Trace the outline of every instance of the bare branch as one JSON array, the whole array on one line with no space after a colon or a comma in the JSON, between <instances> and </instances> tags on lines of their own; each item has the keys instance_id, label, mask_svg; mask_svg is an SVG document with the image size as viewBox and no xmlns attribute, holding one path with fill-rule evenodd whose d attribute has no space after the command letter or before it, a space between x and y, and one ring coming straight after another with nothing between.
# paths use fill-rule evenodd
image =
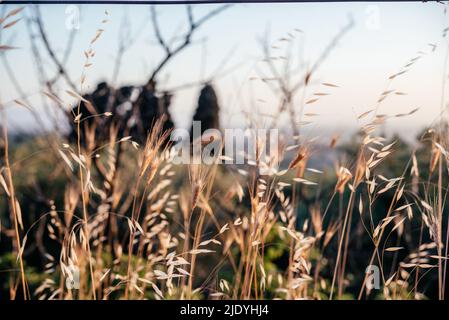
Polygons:
<instances>
[{"instance_id":1,"label":"bare branch","mask_svg":"<svg viewBox=\"0 0 449 320\"><path fill-rule=\"evenodd\" d=\"M75 85L71 79L70 78L64 67L57 57L56 56L49 42L45 31L43 25L41 16L40 11L38 6L36 6L35 9L36 16L35 19L37 25L43 42L48 54L56 66L58 70L58 73L63 77L73 90L77 91L77 89Z\"/></svg>"},{"instance_id":2,"label":"bare branch","mask_svg":"<svg viewBox=\"0 0 449 320\"><path fill-rule=\"evenodd\" d=\"M228 4L221 6L216 9L211 11L196 22L192 24L196 28L200 26L208 20L217 15L223 11L231 7L233 5L229 4Z\"/></svg>"},{"instance_id":3,"label":"bare branch","mask_svg":"<svg viewBox=\"0 0 449 320\"><path fill-rule=\"evenodd\" d=\"M163 68L171 59L185 48L191 43L191 38L195 31L203 24L211 18L215 16L230 7L231 5L227 4L219 7L216 9L211 11L200 19L195 22L193 15L192 8L189 4L187 7L187 13L189 24L189 31L185 34L184 39L178 46L174 48L170 48L160 34L159 27L157 22L156 15L154 7L152 7L152 15L153 25L155 29L156 35L160 44L166 52L166 56L161 60L151 75L147 83L148 86L153 82L158 74Z\"/></svg>"},{"instance_id":4,"label":"bare branch","mask_svg":"<svg viewBox=\"0 0 449 320\"><path fill-rule=\"evenodd\" d=\"M189 24L191 27L191 29L194 25L192 6L191 5L187 5L187 12Z\"/></svg>"},{"instance_id":5,"label":"bare branch","mask_svg":"<svg viewBox=\"0 0 449 320\"><path fill-rule=\"evenodd\" d=\"M168 46L163 38L161 33L160 30L157 18L157 15L156 10L154 6L151 6L151 15L153 27L155 31L156 37L159 43L164 49L166 51L167 55L170 55L171 53L169 46Z\"/></svg>"}]
</instances>

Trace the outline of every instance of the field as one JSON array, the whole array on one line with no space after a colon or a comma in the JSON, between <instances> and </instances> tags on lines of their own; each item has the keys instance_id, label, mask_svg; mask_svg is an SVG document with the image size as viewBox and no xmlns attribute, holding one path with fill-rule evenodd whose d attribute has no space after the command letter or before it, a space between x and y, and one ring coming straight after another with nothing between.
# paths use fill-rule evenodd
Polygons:
<instances>
[{"instance_id":1,"label":"field","mask_svg":"<svg viewBox=\"0 0 449 320\"><path fill-rule=\"evenodd\" d=\"M121 60L134 39L125 33L118 47L111 81L88 87L87 83L100 57L95 53L108 29L110 15L106 10L83 48L78 50L83 57L79 78L66 70L63 54L56 53L47 35L39 7L0 6L0 53L6 71L0 77L21 91L21 84L15 82L16 53L24 50L8 43L9 34L22 24L31 26L36 34L29 41L36 57L44 55L55 70L43 70L39 93L48 108L41 112L24 93L9 101L0 100L1 129L0 150L0 299L93 299L104 300L127 299L377 299L398 300L446 299L449 232L447 200L449 179L447 108L444 91L448 77L448 27L442 29L438 44L426 45L424 51L414 53L392 74L385 75L386 88L378 93L376 101L366 101L371 107L354 116L358 127L344 139L334 134L325 134L318 140L307 133L307 126L321 116L309 108L341 89L339 83L317 79L316 72L354 25L351 19L339 30L304 72L293 69L292 56L274 61L271 49L291 40L302 30L291 30L273 46L268 40L262 43L266 75L248 80L261 82L276 93L275 114L268 117L254 110L244 113L247 127L226 140L214 80L196 84L201 89L193 119L201 124L200 135L194 136L195 129L180 131L174 124L169 107L176 91L158 90L162 70L192 44L196 32L233 7L225 4L199 15L190 5L186 7L187 33L173 43L164 38L154 7L149 11L156 41L164 54L145 83L135 86L115 86L120 74ZM385 127L392 121L406 122L427 106L411 107L405 112L382 108L386 101L406 96L396 81L406 81L410 71L436 49L444 51L444 68L437 77L442 79L441 112L414 137L386 134ZM31 134L15 134L10 128L11 115L7 111L16 108L26 111L41 129L53 117L55 128ZM173 140L174 134L189 135L182 145ZM54 114L62 113L68 125L64 126ZM447 3L439 8L446 16ZM237 156L241 157L242 163L234 163Z\"/></svg>"}]
</instances>

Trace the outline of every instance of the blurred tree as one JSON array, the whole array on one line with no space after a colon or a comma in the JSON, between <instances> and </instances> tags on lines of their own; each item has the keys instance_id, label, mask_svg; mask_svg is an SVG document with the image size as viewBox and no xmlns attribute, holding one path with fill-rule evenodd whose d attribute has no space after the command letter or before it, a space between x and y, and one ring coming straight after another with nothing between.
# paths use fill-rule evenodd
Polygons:
<instances>
[{"instance_id":1,"label":"blurred tree","mask_svg":"<svg viewBox=\"0 0 449 320\"><path fill-rule=\"evenodd\" d=\"M217 96L215 90L212 85L206 84L202 89L199 96L197 108L193 117L193 121L201 121L201 133L209 129L220 129L219 118L219 112L220 108L218 102ZM192 132L192 127L191 132Z\"/></svg>"}]
</instances>

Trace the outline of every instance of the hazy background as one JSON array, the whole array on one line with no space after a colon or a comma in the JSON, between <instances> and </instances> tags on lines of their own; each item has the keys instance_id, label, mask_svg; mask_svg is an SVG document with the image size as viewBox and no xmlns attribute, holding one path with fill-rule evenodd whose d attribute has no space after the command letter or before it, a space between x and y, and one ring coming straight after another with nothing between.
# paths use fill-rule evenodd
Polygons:
<instances>
[{"instance_id":1,"label":"hazy background","mask_svg":"<svg viewBox=\"0 0 449 320\"><path fill-rule=\"evenodd\" d=\"M259 76L266 68L261 60L263 56L259 39L269 32L272 45L280 47L272 54L282 56L288 43L276 41L289 33L294 34L293 53L295 63L303 59L305 66L310 65L352 16L355 25L332 52L314 76L314 81L336 83L340 88L311 87L304 98L309 99L314 92L332 92L304 110L320 114L309 128L309 134L353 129L357 127L357 115L373 107L391 75L395 73L421 50L423 56L408 73L395 80L391 88L407 93L403 96L392 96L383 103L379 112L388 114L405 113L419 106L419 111L409 117L389 120L387 129L411 138L423 127L440 117L443 65L447 48L441 33L448 23L442 4L434 3L293 3L237 4L210 20L195 33L193 45L172 60L159 77L158 89L170 89L187 83L200 82L218 71L225 74L213 81L221 103L221 122L223 127L242 126L242 111L257 108L263 113L274 113L277 109L278 100L263 81L249 79ZM97 82L111 79L120 34L126 27L136 40L124 56L117 84L143 84L164 53L156 41L150 18L149 5L105 5L79 5L80 13L79 27L68 62L67 69L74 80L79 81L84 60L84 51L104 18L105 9L109 11L109 22L101 27L106 30L95 46L96 55L88 75L88 82L93 90ZM2 41L20 48L6 53L6 57L16 76L37 110L43 111L40 105L40 87L35 72L36 68L30 48L30 42L25 21L20 21L13 29L4 31ZM41 11L48 37L56 53L62 57L70 31L67 25L69 5L40 5ZM19 97L0 62L0 99L8 108L8 117L12 129L29 131L37 128L32 117L26 109L7 103ZM200 87L199 85L176 91L170 111L177 127L188 127L196 105ZM158 5L157 10L162 33L168 38L183 31L187 26L185 5ZM194 5L194 15L199 18L218 4ZM54 74L55 67L41 46L46 69L50 75ZM63 91L69 88L62 82L57 85L62 97L69 99ZM429 44L437 44L434 51ZM7 10L13 9L14 5L8 5ZM123 16L129 17L125 24Z\"/></svg>"}]
</instances>

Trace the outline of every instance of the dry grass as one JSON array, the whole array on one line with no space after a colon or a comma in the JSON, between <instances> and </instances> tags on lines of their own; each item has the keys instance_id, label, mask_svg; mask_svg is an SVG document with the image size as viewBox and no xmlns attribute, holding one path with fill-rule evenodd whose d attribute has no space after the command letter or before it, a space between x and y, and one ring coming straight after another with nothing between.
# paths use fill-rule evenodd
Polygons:
<instances>
[{"instance_id":1,"label":"dry grass","mask_svg":"<svg viewBox=\"0 0 449 320\"><path fill-rule=\"evenodd\" d=\"M55 171L65 178L62 202L49 201L50 209L25 225L16 191L14 175L28 170L20 159L11 159L6 120L3 113L3 160L0 175L2 194L8 201L9 216L2 215L2 231L12 242L11 250L17 258L18 272L12 272L9 285L10 299L197 299L344 299L348 292L358 292L353 298L418 299L425 297L421 283L428 280L427 273L437 273L437 298L444 299L447 270L448 227L446 206L448 157L447 125L441 120L421 138L430 145L427 164L418 163L417 149L411 153L399 176L384 177L385 163L395 159L396 144L380 135L382 125L391 117L406 117L412 114L380 115L378 111L383 101L392 95L404 93L389 89L391 83L413 67L418 55L391 77L387 89L381 93L375 107L359 115L361 138L354 158L336 163L335 173L328 168L325 172L309 167L309 161L314 152L314 141L301 136L297 117L312 118L315 114L302 112L324 95L320 90L310 97L304 93L314 78L313 70L309 70L299 84L288 87L289 80L279 73L272 76L280 83L280 111L289 114L296 144L284 143L270 160L261 156L265 141L256 140L253 160L241 167L199 164L175 165L171 163L173 155L167 142L169 132L162 132L164 118L159 119L148 134L145 144L140 146L129 136L117 136L118 129L111 127L109 141L98 147L94 128L84 126L80 106L84 98L70 88L67 95L78 100L78 113L72 119L77 129L77 142L71 145L55 135L43 143L54 159ZM41 224L46 243L51 243L53 250L42 253L45 260L45 278L30 292L24 258L28 235L33 234ZM380 270L381 291L368 287L369 275L365 273L360 283L351 282L351 276L369 265L377 265ZM95 34L86 51L79 91L84 92L83 84L93 63L96 45L101 41L102 27ZM356 261L362 269L350 270L351 251L364 236L371 242L363 249L369 254L366 261ZM277 245L288 253L283 266L278 268L269 267L268 249ZM75 269L80 270L79 290L66 287L66 279L72 277ZM21 11L12 11L0 21L4 30L16 24L9 21ZM332 178L330 194L322 194L319 190L325 187L323 175ZM64 98L45 91L54 104L65 105ZM300 109L293 108L294 96L304 92ZM291 159L283 170L273 166L284 158ZM328 90L339 90L334 83L321 83ZM261 120L248 116L248 123L257 124ZM417 224L420 230L418 239L412 230ZM331 137L332 149L339 143L335 137ZM268 60L267 64L272 71L276 70L275 64ZM306 195L315 194L311 203L306 202ZM272 174L260 174L266 168L272 168ZM347 30L348 26L337 35L338 40ZM32 156L39 164L41 154ZM307 215L299 217L300 206ZM95 117L111 117L110 112ZM0 50L12 50L4 44ZM330 215L333 207L338 214ZM380 209L382 217L375 215Z\"/></svg>"}]
</instances>

